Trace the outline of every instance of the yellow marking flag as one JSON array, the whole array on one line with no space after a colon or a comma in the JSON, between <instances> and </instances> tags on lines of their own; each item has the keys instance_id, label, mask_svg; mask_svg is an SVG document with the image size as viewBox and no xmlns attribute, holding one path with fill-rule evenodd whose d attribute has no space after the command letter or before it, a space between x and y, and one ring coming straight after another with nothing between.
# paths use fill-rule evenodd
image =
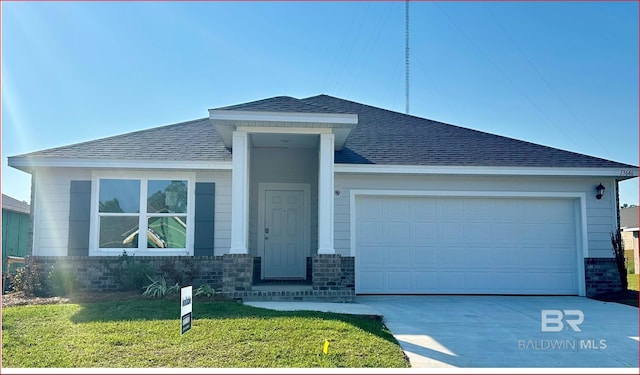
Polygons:
<instances>
[{"instance_id":1,"label":"yellow marking flag","mask_svg":"<svg viewBox=\"0 0 640 375\"><path fill-rule=\"evenodd\" d=\"M325 340L323 348L323 352L324 354L328 354L329 342L328 340Z\"/></svg>"}]
</instances>

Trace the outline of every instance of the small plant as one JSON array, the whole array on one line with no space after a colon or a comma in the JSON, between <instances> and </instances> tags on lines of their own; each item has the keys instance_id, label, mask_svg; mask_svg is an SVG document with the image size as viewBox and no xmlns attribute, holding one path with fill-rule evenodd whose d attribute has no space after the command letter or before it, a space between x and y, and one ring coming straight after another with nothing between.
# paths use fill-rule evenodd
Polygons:
<instances>
[{"instance_id":1,"label":"small plant","mask_svg":"<svg viewBox=\"0 0 640 375\"><path fill-rule=\"evenodd\" d=\"M47 282L49 286L51 294L55 296L67 296L71 294L78 288L79 284L77 279L72 273L67 270L52 267L48 275Z\"/></svg>"},{"instance_id":2,"label":"small plant","mask_svg":"<svg viewBox=\"0 0 640 375\"><path fill-rule=\"evenodd\" d=\"M116 265L107 264L107 268L113 277L115 282L118 284L121 290L139 290L144 287L148 277L152 272L150 268L147 264L136 262L133 256L129 256L124 250L122 256L120 256Z\"/></svg>"},{"instance_id":3,"label":"small plant","mask_svg":"<svg viewBox=\"0 0 640 375\"><path fill-rule=\"evenodd\" d=\"M626 268L623 243L620 230L611 233L611 241L619 274L622 290L626 291L628 289L627 272Z\"/></svg>"},{"instance_id":4,"label":"small plant","mask_svg":"<svg viewBox=\"0 0 640 375\"><path fill-rule=\"evenodd\" d=\"M199 274L198 264L192 258L183 258L178 261L172 257L163 261L159 268L160 273L168 279L181 285L189 285Z\"/></svg>"},{"instance_id":5,"label":"small plant","mask_svg":"<svg viewBox=\"0 0 640 375\"><path fill-rule=\"evenodd\" d=\"M18 268L14 280L14 285L16 290L21 291L28 296L47 297L51 295L51 291L49 287L48 278L49 274L43 265L39 261L32 257L25 257L25 266Z\"/></svg>"},{"instance_id":6,"label":"small plant","mask_svg":"<svg viewBox=\"0 0 640 375\"><path fill-rule=\"evenodd\" d=\"M155 280L148 276L147 277L152 283L146 286L142 296L148 296L154 298L161 298L167 295L172 294L177 294L180 290L180 286L177 282L174 286L167 286L166 280L162 275L159 279Z\"/></svg>"},{"instance_id":7,"label":"small plant","mask_svg":"<svg viewBox=\"0 0 640 375\"><path fill-rule=\"evenodd\" d=\"M208 284L204 284L199 287L196 290L194 294L197 296L211 297L215 294L215 290L209 285Z\"/></svg>"}]
</instances>

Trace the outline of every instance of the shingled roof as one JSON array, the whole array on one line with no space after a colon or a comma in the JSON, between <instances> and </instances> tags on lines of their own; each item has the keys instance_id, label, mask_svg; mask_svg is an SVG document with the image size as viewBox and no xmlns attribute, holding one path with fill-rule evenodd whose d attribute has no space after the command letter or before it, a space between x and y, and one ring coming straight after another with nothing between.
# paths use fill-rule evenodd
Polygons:
<instances>
[{"instance_id":1,"label":"shingled roof","mask_svg":"<svg viewBox=\"0 0 640 375\"><path fill-rule=\"evenodd\" d=\"M27 202L20 201L14 198L4 194L2 194L2 209L26 214L30 214L30 206Z\"/></svg>"},{"instance_id":2,"label":"shingled roof","mask_svg":"<svg viewBox=\"0 0 640 375\"><path fill-rule=\"evenodd\" d=\"M188 161L231 161L231 151L225 148L220 137L208 118L194 120L110 137L26 154L18 156L33 159L96 159L119 160Z\"/></svg>"},{"instance_id":3,"label":"shingled roof","mask_svg":"<svg viewBox=\"0 0 640 375\"><path fill-rule=\"evenodd\" d=\"M222 110L310 113L345 113L358 115L358 124L350 135L343 150L335 152L335 162L339 164L372 164L442 166L529 167L613 168L638 168L631 165L567 151L426 119L325 95L300 99L282 96L217 109ZM62 158L124 160L231 161L231 152L224 145L220 136L207 118L177 124L21 155L15 158L41 159Z\"/></svg>"}]
</instances>

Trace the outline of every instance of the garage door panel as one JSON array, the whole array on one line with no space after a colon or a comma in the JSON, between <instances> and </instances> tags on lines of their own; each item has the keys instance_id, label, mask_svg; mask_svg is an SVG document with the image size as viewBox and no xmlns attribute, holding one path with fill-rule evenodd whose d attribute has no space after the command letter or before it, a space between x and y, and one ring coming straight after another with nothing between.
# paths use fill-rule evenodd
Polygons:
<instances>
[{"instance_id":1,"label":"garage door panel","mask_svg":"<svg viewBox=\"0 0 640 375\"><path fill-rule=\"evenodd\" d=\"M437 200L438 212L438 219L443 220L452 219L457 221L460 218L464 216L465 208L463 200L449 199L447 200Z\"/></svg>"},{"instance_id":2,"label":"garage door panel","mask_svg":"<svg viewBox=\"0 0 640 375\"><path fill-rule=\"evenodd\" d=\"M359 277L358 282L362 285L366 285L366 289L368 293L383 293L387 290L384 286L383 275L383 270L372 270L370 271L361 271L358 273Z\"/></svg>"},{"instance_id":3,"label":"garage door panel","mask_svg":"<svg viewBox=\"0 0 640 375\"><path fill-rule=\"evenodd\" d=\"M375 197L356 198L356 293L401 294L417 293L472 294L577 294L578 289L576 200L515 198Z\"/></svg>"},{"instance_id":4,"label":"garage door panel","mask_svg":"<svg viewBox=\"0 0 640 375\"><path fill-rule=\"evenodd\" d=\"M411 230L411 223L406 221L402 222L392 222L394 221L384 224L383 236L383 240L386 243L406 243L412 241Z\"/></svg>"},{"instance_id":5,"label":"garage door panel","mask_svg":"<svg viewBox=\"0 0 640 375\"><path fill-rule=\"evenodd\" d=\"M432 271L418 271L420 270L412 272L412 277L414 286L417 293L436 293L438 290L438 286L437 273Z\"/></svg>"},{"instance_id":6,"label":"garage door panel","mask_svg":"<svg viewBox=\"0 0 640 375\"><path fill-rule=\"evenodd\" d=\"M381 200L371 197L363 197L359 203L357 210L357 216L364 220L371 218L379 218L383 217L382 210L382 206L383 202Z\"/></svg>"},{"instance_id":7,"label":"garage door panel","mask_svg":"<svg viewBox=\"0 0 640 375\"><path fill-rule=\"evenodd\" d=\"M438 287L442 290L447 291L447 290L453 293L463 293L466 289L465 272L458 270L449 270L448 272L436 271L438 274L437 278L438 282Z\"/></svg>"},{"instance_id":8,"label":"garage door panel","mask_svg":"<svg viewBox=\"0 0 640 375\"><path fill-rule=\"evenodd\" d=\"M485 243L491 241L492 226L488 223L482 222L468 222L464 224L466 225L461 225L460 228L462 232L464 240L466 241L478 243L478 242Z\"/></svg>"},{"instance_id":9,"label":"garage door panel","mask_svg":"<svg viewBox=\"0 0 640 375\"><path fill-rule=\"evenodd\" d=\"M437 250L435 247L413 246L412 249L412 262L418 267L423 267L427 266L434 267L437 263Z\"/></svg>"},{"instance_id":10,"label":"garage door panel","mask_svg":"<svg viewBox=\"0 0 640 375\"><path fill-rule=\"evenodd\" d=\"M412 290L411 273L401 270L396 271L390 271L386 272L384 277L385 285L385 289L397 290L401 293L410 293Z\"/></svg>"},{"instance_id":11,"label":"garage door panel","mask_svg":"<svg viewBox=\"0 0 640 375\"><path fill-rule=\"evenodd\" d=\"M438 218L438 205L436 200L414 200L411 202L412 216L415 218L419 218L423 220L434 220Z\"/></svg>"},{"instance_id":12,"label":"garage door panel","mask_svg":"<svg viewBox=\"0 0 640 375\"><path fill-rule=\"evenodd\" d=\"M405 268L412 265L411 256L411 247L390 246L383 249L384 259L384 263L389 267L403 266Z\"/></svg>"},{"instance_id":13,"label":"garage door panel","mask_svg":"<svg viewBox=\"0 0 640 375\"><path fill-rule=\"evenodd\" d=\"M382 222L363 221L358 224L357 230L360 235L359 242L360 243L365 246L369 244L376 244L380 243L383 239L383 228L384 226Z\"/></svg>"},{"instance_id":14,"label":"garage door panel","mask_svg":"<svg viewBox=\"0 0 640 375\"><path fill-rule=\"evenodd\" d=\"M360 257L357 261L361 267L361 269L368 269L383 268L385 263L384 262L384 258L385 256L383 247L378 247L370 246L366 247L362 246L361 249L362 253L367 255L366 256Z\"/></svg>"},{"instance_id":15,"label":"garage door panel","mask_svg":"<svg viewBox=\"0 0 640 375\"><path fill-rule=\"evenodd\" d=\"M410 217L411 209L411 198L395 198L385 200L382 207L383 209L383 216L390 219L399 218L405 218Z\"/></svg>"},{"instance_id":16,"label":"garage door panel","mask_svg":"<svg viewBox=\"0 0 640 375\"><path fill-rule=\"evenodd\" d=\"M465 255L465 249L461 248L453 248L449 247L447 248L439 249L437 253L436 260L436 264L441 267L464 267L466 262Z\"/></svg>"},{"instance_id":17,"label":"garage door panel","mask_svg":"<svg viewBox=\"0 0 640 375\"><path fill-rule=\"evenodd\" d=\"M438 236L438 226L436 222L413 222L413 240L417 243L421 244L436 240Z\"/></svg>"},{"instance_id":18,"label":"garage door panel","mask_svg":"<svg viewBox=\"0 0 640 375\"><path fill-rule=\"evenodd\" d=\"M444 222L439 222L438 225L438 242L442 244L453 244L464 241L461 237L459 225L458 223Z\"/></svg>"}]
</instances>

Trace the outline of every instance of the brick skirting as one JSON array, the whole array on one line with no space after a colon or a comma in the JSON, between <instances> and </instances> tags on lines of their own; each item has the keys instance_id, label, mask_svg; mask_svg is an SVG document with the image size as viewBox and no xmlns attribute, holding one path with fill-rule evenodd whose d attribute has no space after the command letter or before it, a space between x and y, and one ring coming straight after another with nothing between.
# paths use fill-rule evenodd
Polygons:
<instances>
[{"instance_id":1,"label":"brick skirting","mask_svg":"<svg viewBox=\"0 0 640 375\"><path fill-rule=\"evenodd\" d=\"M585 258L585 281L586 297L592 297L601 293L616 292L620 291L622 287L619 276L619 272L617 266L615 258Z\"/></svg>"}]
</instances>

